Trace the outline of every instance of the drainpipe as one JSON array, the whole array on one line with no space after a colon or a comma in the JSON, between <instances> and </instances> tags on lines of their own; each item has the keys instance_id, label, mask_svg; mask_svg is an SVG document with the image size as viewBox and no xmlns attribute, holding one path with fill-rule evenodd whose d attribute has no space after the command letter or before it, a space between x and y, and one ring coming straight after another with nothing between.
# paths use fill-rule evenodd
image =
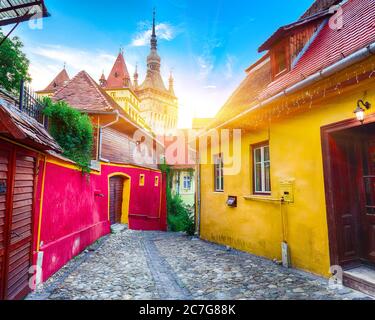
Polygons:
<instances>
[{"instance_id":1,"label":"drainpipe","mask_svg":"<svg viewBox=\"0 0 375 320\"><path fill-rule=\"evenodd\" d=\"M118 110L115 110L116 118L114 121L99 128L99 148L98 155L99 161L102 161L107 163L111 162L109 160L102 158L102 130L106 128L110 127L115 124L119 122L120 118L120 114Z\"/></svg>"},{"instance_id":2,"label":"drainpipe","mask_svg":"<svg viewBox=\"0 0 375 320\"><path fill-rule=\"evenodd\" d=\"M196 180L197 188L196 186L197 198L196 208L197 212L197 234L200 239L201 231L201 170L200 159L198 155L197 159L196 172Z\"/></svg>"},{"instance_id":3,"label":"drainpipe","mask_svg":"<svg viewBox=\"0 0 375 320\"><path fill-rule=\"evenodd\" d=\"M343 70L348 67L352 66L356 63L360 62L373 55L375 55L375 42L364 48L359 50L352 54L312 75L301 81L295 84L281 92L271 97L248 109L234 117L226 121L220 125L206 132L203 136L208 133L212 131L216 130L229 124L234 121L239 119L251 112L266 106L267 105L282 97L292 94L315 83L320 80L325 79L334 74Z\"/></svg>"}]
</instances>

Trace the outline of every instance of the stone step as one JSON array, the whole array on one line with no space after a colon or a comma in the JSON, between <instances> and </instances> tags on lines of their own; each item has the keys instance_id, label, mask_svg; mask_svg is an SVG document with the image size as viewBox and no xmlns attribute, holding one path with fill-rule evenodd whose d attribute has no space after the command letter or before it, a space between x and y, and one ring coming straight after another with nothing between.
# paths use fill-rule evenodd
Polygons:
<instances>
[{"instance_id":1,"label":"stone step","mask_svg":"<svg viewBox=\"0 0 375 320\"><path fill-rule=\"evenodd\" d=\"M117 234L122 232L128 229L128 225L122 224L115 224L111 226L111 231L113 234Z\"/></svg>"},{"instance_id":2,"label":"stone step","mask_svg":"<svg viewBox=\"0 0 375 320\"><path fill-rule=\"evenodd\" d=\"M348 270L344 272L344 285L354 289L360 291L373 297L375 297L375 269L370 268L366 266L361 266L356 268Z\"/></svg>"}]
</instances>

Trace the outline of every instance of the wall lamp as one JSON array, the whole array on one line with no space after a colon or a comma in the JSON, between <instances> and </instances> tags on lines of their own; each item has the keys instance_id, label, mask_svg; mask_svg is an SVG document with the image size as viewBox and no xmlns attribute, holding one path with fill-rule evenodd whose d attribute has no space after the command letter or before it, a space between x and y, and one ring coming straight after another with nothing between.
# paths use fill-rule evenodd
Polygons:
<instances>
[{"instance_id":1,"label":"wall lamp","mask_svg":"<svg viewBox=\"0 0 375 320\"><path fill-rule=\"evenodd\" d=\"M357 104L357 108L355 109L354 113L356 116L357 120L361 122L363 125L365 118L365 111L370 109L371 108L371 104L369 102L365 102L362 100L358 100Z\"/></svg>"}]
</instances>

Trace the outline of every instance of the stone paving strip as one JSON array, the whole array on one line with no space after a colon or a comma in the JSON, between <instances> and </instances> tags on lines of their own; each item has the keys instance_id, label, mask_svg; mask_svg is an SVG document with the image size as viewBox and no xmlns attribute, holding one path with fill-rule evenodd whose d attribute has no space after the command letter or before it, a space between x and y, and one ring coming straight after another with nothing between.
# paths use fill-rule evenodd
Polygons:
<instances>
[{"instance_id":1,"label":"stone paving strip","mask_svg":"<svg viewBox=\"0 0 375 320\"><path fill-rule=\"evenodd\" d=\"M281 267L268 260L209 243L180 234L155 232L139 232L126 230L121 233L112 235L103 239L95 246L74 259L44 284L42 288L27 298L31 300L169 300L233 300L278 299L287 300L291 299L304 300L338 300L371 299L361 293L345 288L334 290L329 289L327 280L302 272Z\"/></svg>"}]
</instances>

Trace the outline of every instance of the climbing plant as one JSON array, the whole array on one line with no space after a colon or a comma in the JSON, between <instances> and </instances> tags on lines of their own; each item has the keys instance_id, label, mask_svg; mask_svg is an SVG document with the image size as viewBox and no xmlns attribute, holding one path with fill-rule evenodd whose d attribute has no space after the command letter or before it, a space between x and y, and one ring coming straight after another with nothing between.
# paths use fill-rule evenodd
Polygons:
<instances>
[{"instance_id":1,"label":"climbing plant","mask_svg":"<svg viewBox=\"0 0 375 320\"><path fill-rule=\"evenodd\" d=\"M86 114L82 114L78 111L74 109L65 102L61 101L55 103L49 98L44 98L43 103L45 107L43 113L49 118L49 130L51 134L63 150L63 155L77 163L84 173L90 172L90 167L93 145L93 127L90 119Z\"/></svg>"}]
</instances>

